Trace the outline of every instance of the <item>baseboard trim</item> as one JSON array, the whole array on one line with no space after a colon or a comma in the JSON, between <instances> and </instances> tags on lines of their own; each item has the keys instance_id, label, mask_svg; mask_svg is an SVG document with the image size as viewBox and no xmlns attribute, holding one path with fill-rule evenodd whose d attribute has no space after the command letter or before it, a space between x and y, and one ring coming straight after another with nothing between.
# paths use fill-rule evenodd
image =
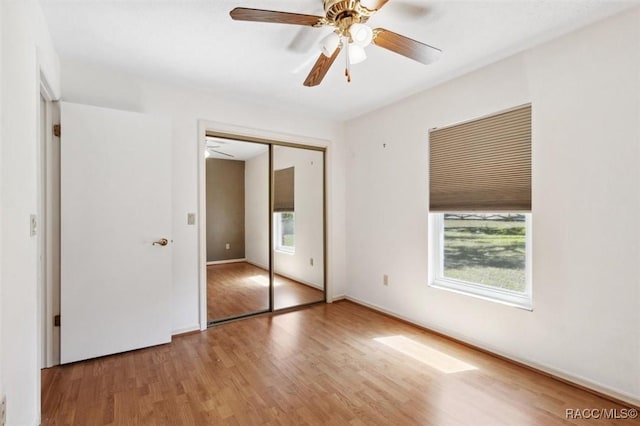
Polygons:
<instances>
[{"instance_id":1,"label":"baseboard trim","mask_svg":"<svg viewBox=\"0 0 640 426\"><path fill-rule=\"evenodd\" d=\"M323 291L323 290L322 286L319 286L312 283L295 277L290 275L277 272L274 274L288 279L307 286L318 290Z\"/></svg>"},{"instance_id":2,"label":"baseboard trim","mask_svg":"<svg viewBox=\"0 0 640 426\"><path fill-rule=\"evenodd\" d=\"M246 259L244 258L240 258L238 259L221 260L217 261L207 261L206 264L207 266L210 265L226 264L231 263L235 263L246 262Z\"/></svg>"},{"instance_id":3,"label":"baseboard trim","mask_svg":"<svg viewBox=\"0 0 640 426\"><path fill-rule=\"evenodd\" d=\"M344 300L347 300L347 296L345 294L341 294L332 297L330 303L337 302ZM358 302L353 302L356 303Z\"/></svg>"},{"instance_id":4,"label":"baseboard trim","mask_svg":"<svg viewBox=\"0 0 640 426\"><path fill-rule=\"evenodd\" d=\"M444 330L438 329L418 323L395 312L350 296L344 296L343 301L348 301L386 316L393 318L473 349L487 354L575 387L581 389L618 404L632 408L640 409L640 400L634 396L610 388L594 381L544 365L536 363L506 354L493 348L489 348L480 343Z\"/></svg>"},{"instance_id":5,"label":"baseboard trim","mask_svg":"<svg viewBox=\"0 0 640 426\"><path fill-rule=\"evenodd\" d=\"M172 331L172 337L175 337L183 335L189 334L200 331L200 327L199 324L195 325L178 329Z\"/></svg>"},{"instance_id":6,"label":"baseboard trim","mask_svg":"<svg viewBox=\"0 0 640 426\"><path fill-rule=\"evenodd\" d=\"M262 265L256 262L254 262L250 260L245 260L245 262L256 267L264 270L268 272L269 268L268 265Z\"/></svg>"}]
</instances>

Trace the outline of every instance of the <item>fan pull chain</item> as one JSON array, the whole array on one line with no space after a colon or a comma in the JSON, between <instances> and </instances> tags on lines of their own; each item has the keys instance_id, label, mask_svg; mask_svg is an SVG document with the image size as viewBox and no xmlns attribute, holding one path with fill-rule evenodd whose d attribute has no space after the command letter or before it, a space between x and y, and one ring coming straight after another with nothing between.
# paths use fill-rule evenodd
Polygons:
<instances>
[{"instance_id":1,"label":"fan pull chain","mask_svg":"<svg viewBox=\"0 0 640 426\"><path fill-rule=\"evenodd\" d=\"M351 82L350 66L349 49L349 43L347 39L346 42L346 53L345 58L346 56L346 62L345 75L347 79L347 82Z\"/></svg>"}]
</instances>

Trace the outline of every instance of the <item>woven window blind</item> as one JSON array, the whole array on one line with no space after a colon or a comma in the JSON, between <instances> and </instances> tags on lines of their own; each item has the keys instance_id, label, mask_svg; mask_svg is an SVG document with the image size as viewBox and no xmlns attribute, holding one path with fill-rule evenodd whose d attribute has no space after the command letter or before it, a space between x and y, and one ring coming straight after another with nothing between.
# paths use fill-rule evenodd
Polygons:
<instances>
[{"instance_id":1,"label":"woven window blind","mask_svg":"<svg viewBox=\"0 0 640 426\"><path fill-rule=\"evenodd\" d=\"M531 104L486 117L456 125L430 131L429 163L430 167L430 211L531 211Z\"/></svg>"},{"instance_id":2,"label":"woven window blind","mask_svg":"<svg viewBox=\"0 0 640 426\"><path fill-rule=\"evenodd\" d=\"M274 171L274 212L293 212L295 203L294 196L294 167L290 167L288 168Z\"/></svg>"}]
</instances>

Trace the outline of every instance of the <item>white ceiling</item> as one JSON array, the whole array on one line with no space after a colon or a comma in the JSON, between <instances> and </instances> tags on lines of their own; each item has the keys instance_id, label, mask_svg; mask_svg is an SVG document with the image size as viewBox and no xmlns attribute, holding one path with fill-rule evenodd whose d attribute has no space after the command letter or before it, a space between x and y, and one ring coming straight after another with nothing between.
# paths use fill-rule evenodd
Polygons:
<instances>
[{"instance_id":1,"label":"white ceiling","mask_svg":"<svg viewBox=\"0 0 640 426\"><path fill-rule=\"evenodd\" d=\"M319 87L309 88L302 84L319 53L316 41L332 30L278 24L232 21L228 12L237 6L322 15L322 0L47 0L40 0L60 57L74 59L178 84L271 106L301 109L332 119L346 119L354 117L590 23L640 4L640 0L613 1L607 0L474 0L456 1L392 0L369 21L372 27L383 27L442 49L443 54L439 62L427 66L372 45L367 48L368 60L352 67L353 82L347 83L344 78L344 59L340 56Z\"/></svg>"}]
</instances>

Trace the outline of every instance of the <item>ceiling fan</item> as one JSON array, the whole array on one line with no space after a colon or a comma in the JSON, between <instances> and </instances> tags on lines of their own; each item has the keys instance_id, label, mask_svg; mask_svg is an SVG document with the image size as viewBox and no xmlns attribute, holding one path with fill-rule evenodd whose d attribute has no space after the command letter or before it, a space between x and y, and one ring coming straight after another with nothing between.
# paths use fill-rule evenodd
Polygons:
<instances>
[{"instance_id":1,"label":"ceiling fan","mask_svg":"<svg viewBox=\"0 0 640 426\"><path fill-rule=\"evenodd\" d=\"M224 152L218 149L223 147L220 146L227 143L215 138L207 136L206 138L207 142L205 153L205 158L209 158L216 154L226 156L231 158L235 158L235 156ZM212 142L217 142L221 145L214 145L209 143Z\"/></svg>"},{"instance_id":2,"label":"ceiling fan","mask_svg":"<svg viewBox=\"0 0 640 426\"><path fill-rule=\"evenodd\" d=\"M415 60L424 64L428 64L437 60L441 53L439 49L382 28L373 29L366 24L369 18L384 6L388 0L323 0L325 16L319 16L285 12L240 7L233 9L230 13L231 18L235 20L299 25L317 27L323 27L328 26L335 27L335 31L324 38L321 42L322 52L304 82L305 86L310 87L319 85L343 48L346 53L346 63L345 74L347 81L351 82L350 65L360 62L367 57L363 49L371 43L391 51Z\"/></svg>"}]
</instances>

